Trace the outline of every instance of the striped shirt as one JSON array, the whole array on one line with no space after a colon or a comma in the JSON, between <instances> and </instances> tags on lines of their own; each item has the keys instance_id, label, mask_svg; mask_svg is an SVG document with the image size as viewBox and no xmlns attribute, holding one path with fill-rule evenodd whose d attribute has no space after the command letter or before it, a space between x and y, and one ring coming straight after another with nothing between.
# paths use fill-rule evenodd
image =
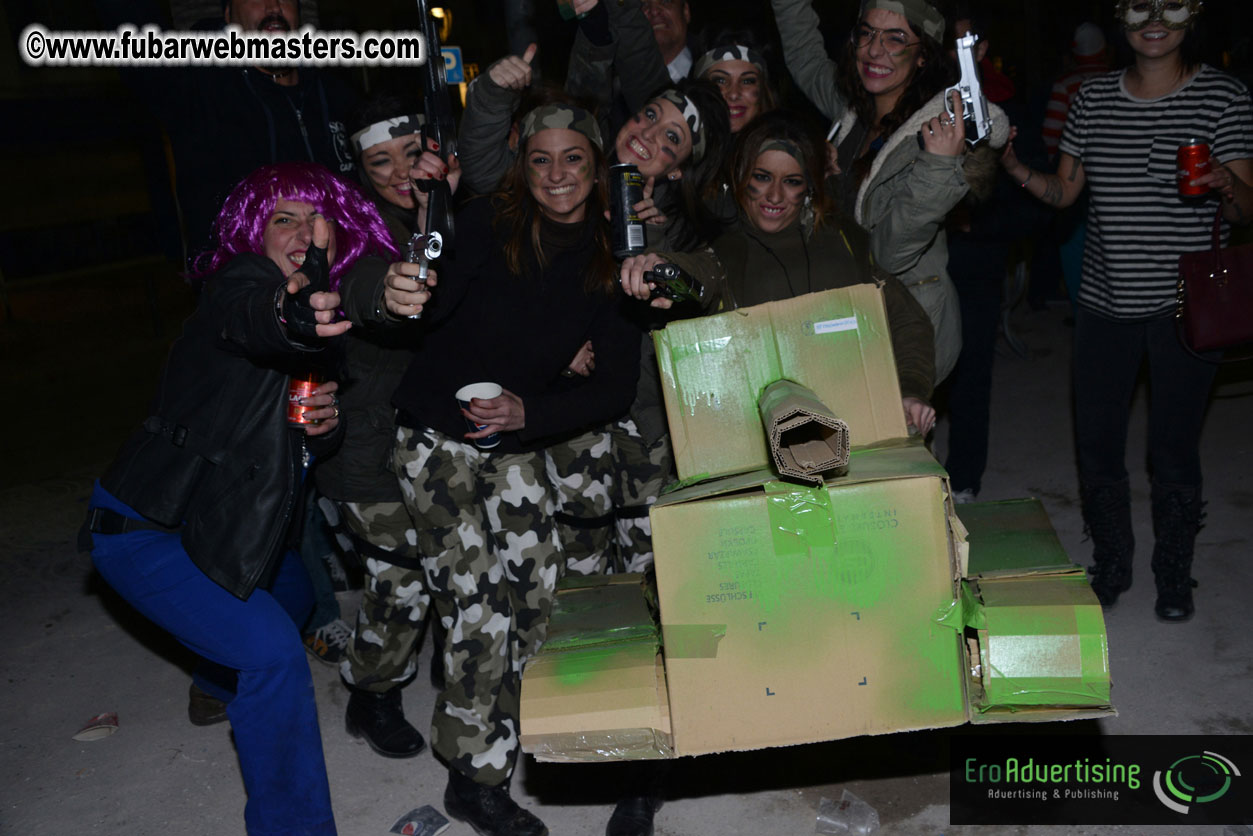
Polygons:
<instances>
[{"instance_id":1,"label":"striped shirt","mask_svg":"<svg viewBox=\"0 0 1253 836\"><path fill-rule=\"evenodd\" d=\"M1248 88L1232 77L1205 65L1191 80L1169 95L1153 100L1136 99L1125 90L1123 71L1100 76L1083 83L1072 105L1059 150L1081 160L1090 194L1086 243L1078 304L1090 310L1119 319L1140 319L1161 315L1173 310L1179 254L1210 249L1213 217L1219 205L1214 195L1185 199L1178 195L1175 154L1179 146L1193 139L1210 144L1212 157L1222 162L1253 158L1253 113Z\"/></svg>"}]
</instances>

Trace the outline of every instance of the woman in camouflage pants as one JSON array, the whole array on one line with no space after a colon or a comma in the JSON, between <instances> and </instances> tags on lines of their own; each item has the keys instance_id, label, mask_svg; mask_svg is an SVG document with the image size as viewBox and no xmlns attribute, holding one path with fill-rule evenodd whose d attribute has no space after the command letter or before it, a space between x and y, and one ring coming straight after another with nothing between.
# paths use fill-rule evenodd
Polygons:
<instances>
[{"instance_id":1,"label":"woman in camouflage pants","mask_svg":"<svg viewBox=\"0 0 1253 836\"><path fill-rule=\"evenodd\" d=\"M444 803L449 814L488 834L544 834L544 824L511 801L508 785L518 754L518 693L522 665L543 641L562 557L553 526L554 500L544 473L543 450L551 438L608 421L630 405L638 373L638 333L621 317L604 210L606 174L600 134L593 116L580 108L556 102L532 110L521 121L520 140L525 145L499 193L469 202L458 215L455 259L445 265L425 322L429 328L396 394L399 427L393 461L417 534L432 605L445 630L445 687L436 700L431 746L451 770ZM608 350L594 377L573 387L560 373L587 339ZM416 311L407 301L419 286L403 276L392 276L383 298L392 313L403 317ZM453 394L476 381L500 384L500 396L470 399L460 410Z\"/></svg>"}]
</instances>

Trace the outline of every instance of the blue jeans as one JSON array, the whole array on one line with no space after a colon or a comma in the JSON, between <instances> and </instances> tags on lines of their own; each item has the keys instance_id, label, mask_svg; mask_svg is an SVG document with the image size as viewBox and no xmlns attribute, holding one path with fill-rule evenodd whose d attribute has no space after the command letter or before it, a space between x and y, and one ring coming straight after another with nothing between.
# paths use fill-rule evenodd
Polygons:
<instances>
[{"instance_id":1,"label":"blue jeans","mask_svg":"<svg viewBox=\"0 0 1253 836\"><path fill-rule=\"evenodd\" d=\"M117 535L93 535L92 559L101 576L131 605L203 658L238 672L237 690L227 705L248 800L244 813L249 836L335 836L335 830L310 670L296 623L271 592L259 588L243 602L206 577L192 562L176 533L143 530ZM298 588L305 571L298 558L283 560L272 585L277 590ZM139 520L139 515L96 485L91 503Z\"/></svg>"}]
</instances>

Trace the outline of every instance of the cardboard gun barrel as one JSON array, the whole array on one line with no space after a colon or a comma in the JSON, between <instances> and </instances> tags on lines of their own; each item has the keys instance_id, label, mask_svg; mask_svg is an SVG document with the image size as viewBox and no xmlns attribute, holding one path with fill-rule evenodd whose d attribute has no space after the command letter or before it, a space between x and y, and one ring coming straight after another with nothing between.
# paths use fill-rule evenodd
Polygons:
<instances>
[{"instance_id":1,"label":"cardboard gun barrel","mask_svg":"<svg viewBox=\"0 0 1253 836\"><path fill-rule=\"evenodd\" d=\"M758 407L775 466L780 475L819 484L823 482L823 474L847 468L850 458L850 439L848 424L840 419L807 388L793 381L784 379L767 386L759 397Z\"/></svg>"}]
</instances>

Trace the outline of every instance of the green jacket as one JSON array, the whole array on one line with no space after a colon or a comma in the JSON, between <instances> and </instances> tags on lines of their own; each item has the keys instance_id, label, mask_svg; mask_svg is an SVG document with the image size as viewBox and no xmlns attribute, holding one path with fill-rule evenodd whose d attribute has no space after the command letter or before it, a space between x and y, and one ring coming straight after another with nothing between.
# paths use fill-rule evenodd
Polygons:
<instances>
[{"instance_id":1,"label":"green jacket","mask_svg":"<svg viewBox=\"0 0 1253 836\"><path fill-rule=\"evenodd\" d=\"M947 214L973 189L980 194L989 194L999 171L999 150L1008 140L1010 123L1002 110L991 103L992 132L988 143L959 157L944 157L920 150L915 135L928 120L944 112L944 96L941 92L914 114L888 138L861 183L853 206L854 220L869 233L871 251L878 266L894 274L918 300L931 319L935 332L936 381L942 380L955 365L961 344L960 315L956 293L947 271L948 251L944 224ZM827 55L810 0L771 0L785 51L785 62L798 87L828 118L841 123L834 141L837 147L851 134L858 119L838 91L836 62Z\"/></svg>"}]
</instances>

